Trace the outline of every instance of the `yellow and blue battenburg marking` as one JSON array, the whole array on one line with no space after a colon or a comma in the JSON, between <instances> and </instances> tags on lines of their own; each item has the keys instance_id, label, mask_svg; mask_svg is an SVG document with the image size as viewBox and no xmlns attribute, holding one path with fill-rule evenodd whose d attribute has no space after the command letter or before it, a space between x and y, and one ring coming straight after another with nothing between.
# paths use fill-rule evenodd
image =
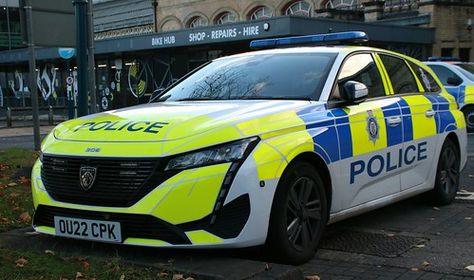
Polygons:
<instances>
[{"instance_id":1,"label":"yellow and blue battenburg marking","mask_svg":"<svg viewBox=\"0 0 474 280\"><path fill-rule=\"evenodd\" d=\"M425 95L430 100L433 105L433 109L436 113L435 118L437 132L436 130L437 134L449 131L453 131L457 129L455 120L451 111L450 110L449 105L450 105L446 98L438 95Z\"/></svg>"},{"instance_id":2,"label":"yellow and blue battenburg marking","mask_svg":"<svg viewBox=\"0 0 474 280\"><path fill-rule=\"evenodd\" d=\"M341 145L341 139L346 139L350 140L352 138L350 130L349 119L346 112L341 109L326 110L325 106L320 105L316 105L300 111L296 114L306 123L306 129L313 139L315 152L320 155L327 164L343 159L347 158L352 156L352 143L349 145Z\"/></svg>"},{"instance_id":3,"label":"yellow and blue battenburg marking","mask_svg":"<svg viewBox=\"0 0 474 280\"><path fill-rule=\"evenodd\" d=\"M447 92L454 97L459 106L462 107L466 104L474 104L474 85L461 85L463 86L455 87L450 87L446 88Z\"/></svg>"},{"instance_id":4,"label":"yellow and blue battenburg marking","mask_svg":"<svg viewBox=\"0 0 474 280\"><path fill-rule=\"evenodd\" d=\"M400 97L397 101L382 107L379 116L375 119L380 126L378 133L383 133L374 140L374 146L367 145L357 140L369 140L369 134L355 129L362 128L360 119L370 117L371 109L365 112L357 112L361 117L351 120L350 111L338 108L327 110L325 106L317 105L301 110L296 114L306 123L306 129L313 139L315 152L320 155L327 164L366 153L376 151L388 147L450 131L456 130L458 126L451 110L449 101L444 96L428 95L422 96L412 96ZM423 104L422 109L432 109L435 113L432 119L425 117L425 111L414 117L410 107L416 108L417 104ZM402 119L400 125L390 126L387 119L398 116ZM416 123L417 132L414 131L414 123L419 118L432 125ZM377 141L382 141L375 145Z\"/></svg>"}]
</instances>

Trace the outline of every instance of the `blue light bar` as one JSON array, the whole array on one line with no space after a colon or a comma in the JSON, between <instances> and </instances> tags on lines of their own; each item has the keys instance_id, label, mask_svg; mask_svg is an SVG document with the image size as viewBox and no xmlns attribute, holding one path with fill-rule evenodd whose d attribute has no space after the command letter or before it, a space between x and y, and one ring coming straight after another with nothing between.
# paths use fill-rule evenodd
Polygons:
<instances>
[{"instance_id":1,"label":"blue light bar","mask_svg":"<svg viewBox=\"0 0 474 280\"><path fill-rule=\"evenodd\" d=\"M366 42L369 40L368 36L365 32L359 31L353 31L349 32L343 32L322 34L291 37L282 38L268 39L255 40L250 43L250 47L254 49L271 48L282 46L291 46L307 44L317 44L345 42L352 43Z\"/></svg>"}]
</instances>

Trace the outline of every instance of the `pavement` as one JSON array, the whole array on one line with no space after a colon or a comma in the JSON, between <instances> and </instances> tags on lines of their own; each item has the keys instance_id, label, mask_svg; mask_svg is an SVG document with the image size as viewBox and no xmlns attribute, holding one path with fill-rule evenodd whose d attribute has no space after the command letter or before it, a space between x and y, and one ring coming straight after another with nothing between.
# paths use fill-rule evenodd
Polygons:
<instances>
[{"instance_id":1,"label":"pavement","mask_svg":"<svg viewBox=\"0 0 474 280\"><path fill-rule=\"evenodd\" d=\"M52 250L61 255L75 254L83 256L120 257L123 261L151 267L166 268L194 275L196 279L302 279L306 276L318 275L322 279L439 279L452 280L457 279L474 280L474 272L465 268L474 264L474 135L469 135L469 150L470 156L467 166L461 175L461 191L453 204L442 207L434 207L421 195L329 226L323 239L320 248L313 259L301 266L292 266L270 263L268 257L258 248L227 250L176 250L133 247L64 239L33 233L30 227L0 234L0 247L14 248L43 251ZM30 147L28 134L0 129L0 149L13 146ZM44 128L45 133L52 128Z\"/></svg>"}]
</instances>

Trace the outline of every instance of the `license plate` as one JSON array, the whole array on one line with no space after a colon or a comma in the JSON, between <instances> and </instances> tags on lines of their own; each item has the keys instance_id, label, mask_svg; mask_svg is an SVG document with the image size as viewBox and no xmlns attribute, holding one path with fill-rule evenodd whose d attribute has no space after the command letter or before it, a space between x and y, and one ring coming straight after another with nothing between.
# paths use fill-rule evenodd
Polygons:
<instances>
[{"instance_id":1,"label":"license plate","mask_svg":"<svg viewBox=\"0 0 474 280\"><path fill-rule=\"evenodd\" d=\"M64 217L54 216L54 222L56 235L61 236L82 239L102 241L111 242L122 242L121 231L120 223L116 222L103 221L83 219Z\"/></svg>"}]
</instances>

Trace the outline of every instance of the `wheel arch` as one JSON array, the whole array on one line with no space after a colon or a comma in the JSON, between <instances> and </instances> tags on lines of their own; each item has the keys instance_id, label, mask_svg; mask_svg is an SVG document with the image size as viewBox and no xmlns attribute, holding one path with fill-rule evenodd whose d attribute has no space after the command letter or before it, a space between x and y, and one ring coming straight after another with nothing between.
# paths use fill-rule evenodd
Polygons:
<instances>
[{"instance_id":1,"label":"wheel arch","mask_svg":"<svg viewBox=\"0 0 474 280\"><path fill-rule=\"evenodd\" d=\"M317 169L323 181L326 195L327 202L328 216L331 210L332 198L332 181L330 172L325 161L318 154L311 152L305 152L298 155L294 158L291 161L288 165L285 170L291 165L296 162L302 161L306 162L310 164Z\"/></svg>"},{"instance_id":2,"label":"wheel arch","mask_svg":"<svg viewBox=\"0 0 474 280\"><path fill-rule=\"evenodd\" d=\"M464 112L465 110L470 109L474 109L474 104L469 103L467 104L463 104L465 105L459 108L464 114Z\"/></svg>"},{"instance_id":3,"label":"wheel arch","mask_svg":"<svg viewBox=\"0 0 474 280\"><path fill-rule=\"evenodd\" d=\"M460 155L460 143L458 137L455 132L451 132L446 136L445 140L446 142L446 139L449 139L456 145L458 156Z\"/></svg>"}]
</instances>

